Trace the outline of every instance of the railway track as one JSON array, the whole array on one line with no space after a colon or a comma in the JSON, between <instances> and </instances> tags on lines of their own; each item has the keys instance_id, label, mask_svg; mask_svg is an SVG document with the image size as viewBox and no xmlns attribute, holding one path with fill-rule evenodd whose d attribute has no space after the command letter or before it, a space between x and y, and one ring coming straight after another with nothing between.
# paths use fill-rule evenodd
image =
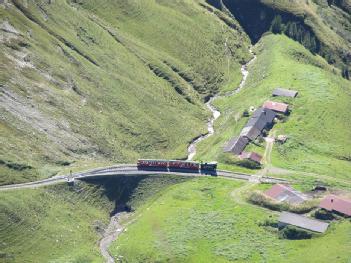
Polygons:
<instances>
[{"instance_id":1,"label":"railway track","mask_svg":"<svg viewBox=\"0 0 351 263\"><path fill-rule=\"evenodd\" d=\"M25 183L8 185L0 186L0 190L11 190L16 189L35 188L72 180L94 179L99 178L119 175L132 176L143 176L156 174L175 175L195 177L206 176L213 176L231 179L240 180L245 180L249 181L255 177L255 175L240 173L230 172L232 171L217 170L216 173L210 172L211 171L200 173L201 172L196 173L185 170L177 169L179 170L139 170L136 165L132 164L128 164L126 165L119 165L107 167L99 168L72 174L59 176L55 176L47 179L31 182ZM261 177L259 182L270 183L286 183L289 181L282 179L278 178L266 177Z\"/></svg>"}]
</instances>

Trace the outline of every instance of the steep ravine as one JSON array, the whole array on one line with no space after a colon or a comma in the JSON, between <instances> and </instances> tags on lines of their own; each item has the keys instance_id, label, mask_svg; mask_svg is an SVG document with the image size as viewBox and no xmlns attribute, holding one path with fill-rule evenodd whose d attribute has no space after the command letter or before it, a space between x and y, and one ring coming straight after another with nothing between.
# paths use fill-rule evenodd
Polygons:
<instances>
[{"instance_id":1,"label":"steep ravine","mask_svg":"<svg viewBox=\"0 0 351 263\"><path fill-rule=\"evenodd\" d=\"M219 110L213 105L213 103L217 98L222 97L227 97L232 96L240 92L245 85L247 78L249 74L248 68L251 63L253 63L256 58L256 55L252 52L252 46L249 50L249 52L253 55L252 59L241 67L242 79L239 86L232 91L228 92L223 95L217 95L212 97L206 104L207 108L212 112L212 117L208 120L207 125L208 133L204 135L201 135L193 140L188 147L188 155L187 160L192 160L196 154L196 145L202 141L213 135L215 133L214 124L215 120L219 118L221 114Z\"/></svg>"}]
</instances>

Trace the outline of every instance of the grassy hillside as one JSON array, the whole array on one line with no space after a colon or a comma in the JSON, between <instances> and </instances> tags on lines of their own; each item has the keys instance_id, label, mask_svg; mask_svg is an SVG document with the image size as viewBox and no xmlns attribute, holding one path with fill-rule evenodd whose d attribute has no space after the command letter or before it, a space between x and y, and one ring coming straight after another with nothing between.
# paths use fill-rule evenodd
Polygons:
<instances>
[{"instance_id":1,"label":"grassy hillside","mask_svg":"<svg viewBox=\"0 0 351 263\"><path fill-rule=\"evenodd\" d=\"M350 125L351 121L349 113L351 109L351 83L333 74L333 70L322 58L313 55L299 44L284 36L278 35L267 35L260 41L255 50L259 56L249 70L250 72L245 88L237 95L225 98L220 98L214 102L223 113L216 126L216 134L199 146L199 159L222 159L222 148L226 141L239 133L249 118L242 117L243 111L251 106L258 107L265 101L270 99L287 102L291 105L292 112L285 122L275 125L274 129L277 135L286 134L290 138L287 143L273 149L272 161L274 166L281 167L299 172L305 171L312 172L349 181L351 168L350 158L351 154L351 133ZM295 99L280 99L271 97L271 91L277 87L284 87L297 90L300 95ZM255 149L261 153L263 150Z\"/></svg>"},{"instance_id":2,"label":"grassy hillside","mask_svg":"<svg viewBox=\"0 0 351 263\"><path fill-rule=\"evenodd\" d=\"M0 216L1 228L1 244L0 248L1 262L46 262L50 261L61 262L102 262L102 258L97 244L100 237L99 231L108 223L109 210L112 210L113 204L100 199L94 188L85 186L75 190L69 188L64 185L60 185L43 189L5 192L0 193L1 198L0 205L1 212Z\"/></svg>"},{"instance_id":3,"label":"grassy hillside","mask_svg":"<svg viewBox=\"0 0 351 263\"><path fill-rule=\"evenodd\" d=\"M117 177L110 179L81 183L73 187L62 184L34 190L19 190L4 192L0 192L0 262L34 262L85 262L103 262L99 248L99 241L108 222L110 214L120 205L128 204L134 209L138 208L145 202L159 196L163 189L171 185L189 180L189 178L162 176Z\"/></svg>"},{"instance_id":4,"label":"grassy hillside","mask_svg":"<svg viewBox=\"0 0 351 263\"><path fill-rule=\"evenodd\" d=\"M0 13L1 44L0 107L1 112L0 133L0 184L32 180L53 175L67 166L80 167L85 163L134 162L137 157L148 157L185 158L186 146L191 139L206 131L205 122L209 115L202 103L210 95L227 86L236 85L240 80L240 65L250 57L247 51L249 40L236 21L220 12L214 13L205 3L202 7L196 1L186 0L180 4L167 1L30 1L12 0L1 4Z\"/></svg>"},{"instance_id":5,"label":"grassy hillside","mask_svg":"<svg viewBox=\"0 0 351 263\"><path fill-rule=\"evenodd\" d=\"M351 255L349 249L351 242L351 225L348 221L333 223L324 236L306 240L287 240L278 238L278 233L273 229L260 226L265 220L278 218L275 213L246 203L241 193L252 189L252 185L222 179L210 178L202 178L196 180L172 186L159 198L142 206L136 215L139 219L134 223L128 226L128 231L123 233L111 248L112 254L122 256L126 262L310 262L348 262Z\"/></svg>"}]
</instances>

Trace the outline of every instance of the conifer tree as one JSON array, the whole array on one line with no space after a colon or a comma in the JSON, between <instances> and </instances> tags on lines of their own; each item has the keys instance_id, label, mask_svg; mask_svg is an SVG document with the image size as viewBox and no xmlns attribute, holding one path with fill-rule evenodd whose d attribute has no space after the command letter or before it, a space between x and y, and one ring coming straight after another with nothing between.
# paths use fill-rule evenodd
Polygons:
<instances>
[{"instance_id":1,"label":"conifer tree","mask_svg":"<svg viewBox=\"0 0 351 263\"><path fill-rule=\"evenodd\" d=\"M313 36L312 35L310 42L310 50L313 52L311 53L315 53L318 52L316 38Z\"/></svg>"},{"instance_id":2,"label":"conifer tree","mask_svg":"<svg viewBox=\"0 0 351 263\"><path fill-rule=\"evenodd\" d=\"M271 30L274 34L278 34L281 33L283 28L282 27L282 19L280 15L276 16L275 16L272 22L271 26Z\"/></svg>"},{"instance_id":3,"label":"conifer tree","mask_svg":"<svg viewBox=\"0 0 351 263\"><path fill-rule=\"evenodd\" d=\"M302 40L302 44L307 48L310 49L311 45L311 38L310 33L308 30L304 35Z\"/></svg>"}]
</instances>

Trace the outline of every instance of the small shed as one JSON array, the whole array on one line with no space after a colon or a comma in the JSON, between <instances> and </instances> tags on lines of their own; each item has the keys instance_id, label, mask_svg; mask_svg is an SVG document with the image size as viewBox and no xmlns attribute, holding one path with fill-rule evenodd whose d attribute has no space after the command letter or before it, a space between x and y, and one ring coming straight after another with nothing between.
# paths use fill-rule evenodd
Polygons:
<instances>
[{"instance_id":1,"label":"small shed","mask_svg":"<svg viewBox=\"0 0 351 263\"><path fill-rule=\"evenodd\" d=\"M240 156L241 160L242 159L250 160L259 164L261 164L262 156L260 154L253 152L242 152L242 154Z\"/></svg>"},{"instance_id":2,"label":"small shed","mask_svg":"<svg viewBox=\"0 0 351 263\"><path fill-rule=\"evenodd\" d=\"M241 154L246 147L249 142L249 140L248 138L243 136L238 136L240 137L235 137L230 140L225 146L223 150L225 151L223 152L231 152L237 155Z\"/></svg>"},{"instance_id":3,"label":"small shed","mask_svg":"<svg viewBox=\"0 0 351 263\"><path fill-rule=\"evenodd\" d=\"M288 225L292 225L295 226L315 232L322 233L324 233L327 229L329 225L328 223L322 222L318 220L307 218L307 217L292 213L286 212L282 212L279 218L279 224L278 224L280 227Z\"/></svg>"},{"instance_id":4,"label":"small shed","mask_svg":"<svg viewBox=\"0 0 351 263\"><path fill-rule=\"evenodd\" d=\"M289 105L284 103L275 102L271 101L267 101L263 104L263 108L272 110L276 112L285 114L288 113L288 109Z\"/></svg>"},{"instance_id":5,"label":"small shed","mask_svg":"<svg viewBox=\"0 0 351 263\"><path fill-rule=\"evenodd\" d=\"M336 212L345 216L350 217L351 217L351 200L341 198L335 195L328 195L322 200L319 206L321 208L331 212Z\"/></svg>"},{"instance_id":6,"label":"small shed","mask_svg":"<svg viewBox=\"0 0 351 263\"><path fill-rule=\"evenodd\" d=\"M298 92L294 90L290 90L281 88L276 88L274 91L273 89L272 96L277 96L288 97L295 98L298 94Z\"/></svg>"},{"instance_id":7,"label":"small shed","mask_svg":"<svg viewBox=\"0 0 351 263\"><path fill-rule=\"evenodd\" d=\"M274 199L279 202L287 202L293 204L298 204L303 202L308 199L302 193L297 191L291 187L287 185L280 184L276 184L264 193L268 196L273 199Z\"/></svg>"},{"instance_id":8,"label":"small shed","mask_svg":"<svg viewBox=\"0 0 351 263\"><path fill-rule=\"evenodd\" d=\"M276 139L276 141L282 144L286 142L288 138L288 136L286 135L278 135Z\"/></svg>"}]
</instances>

